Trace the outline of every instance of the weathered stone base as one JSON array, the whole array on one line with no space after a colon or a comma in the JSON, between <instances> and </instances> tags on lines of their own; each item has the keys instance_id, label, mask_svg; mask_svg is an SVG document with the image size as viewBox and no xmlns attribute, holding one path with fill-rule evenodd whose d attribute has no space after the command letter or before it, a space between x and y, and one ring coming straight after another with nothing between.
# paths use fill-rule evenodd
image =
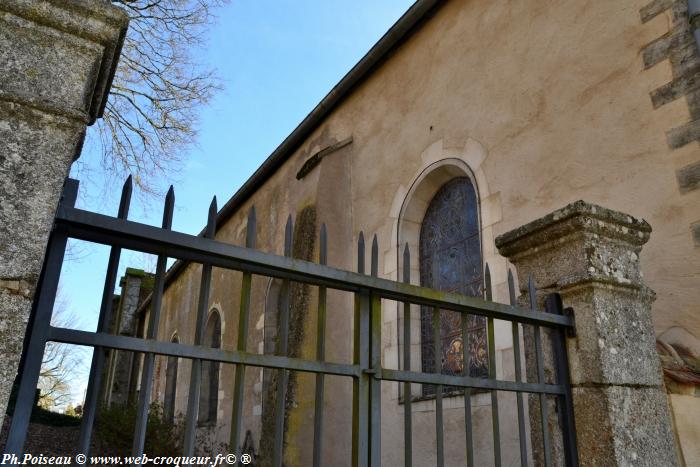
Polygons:
<instances>
[{"instance_id":1,"label":"weathered stone base","mask_svg":"<svg viewBox=\"0 0 700 467\"><path fill-rule=\"evenodd\" d=\"M651 315L651 306L654 294L648 289L627 288L622 286L597 283L591 283L581 287L562 291L562 298L567 305L575 309L576 328L577 336L573 339L566 339L570 361L570 376L573 386L594 381L603 384L650 386L661 386L661 373L658 357L655 350L655 340Z\"/></svg>"},{"instance_id":2,"label":"weathered stone base","mask_svg":"<svg viewBox=\"0 0 700 467\"><path fill-rule=\"evenodd\" d=\"M0 385L0 409L4 418L7 402L9 398L13 382L16 375L22 349L26 326L32 303L32 299L22 295L11 293L7 290L0 289L0 356L0 380L5 383Z\"/></svg>"},{"instance_id":3,"label":"weathered stone base","mask_svg":"<svg viewBox=\"0 0 700 467\"><path fill-rule=\"evenodd\" d=\"M529 276L534 277L539 301L547 293L559 292L565 305L574 309L576 335L566 339L579 461L581 466L628 466L671 467L679 465L655 342L651 313L654 293L643 283L639 260L642 245L648 240L651 229L646 222L621 213L579 201L497 238L496 245L516 266L522 290ZM542 465L539 401L530 399L531 432L535 465ZM548 429L552 437L553 465L563 465L557 438L556 409L549 403ZM524 329L528 379L533 380L537 369L532 350L532 332ZM551 377L552 357L555 350L544 332L542 342L546 376Z\"/></svg>"},{"instance_id":4,"label":"weathered stone base","mask_svg":"<svg viewBox=\"0 0 700 467\"><path fill-rule=\"evenodd\" d=\"M578 387L573 389L573 396L579 451L580 466L606 466L611 465L644 467L668 467L677 466L674 438L668 427L669 414L666 395L661 388L643 388L613 386L609 387Z\"/></svg>"}]
</instances>

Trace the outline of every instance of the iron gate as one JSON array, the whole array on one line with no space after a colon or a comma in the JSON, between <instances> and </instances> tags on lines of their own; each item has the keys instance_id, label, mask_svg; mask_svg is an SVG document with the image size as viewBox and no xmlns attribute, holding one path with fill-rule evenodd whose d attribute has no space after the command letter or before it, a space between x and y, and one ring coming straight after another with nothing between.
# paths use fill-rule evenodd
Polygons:
<instances>
[{"instance_id":1,"label":"iron gate","mask_svg":"<svg viewBox=\"0 0 700 467\"><path fill-rule=\"evenodd\" d=\"M192 360L184 443L184 456L194 455L201 361L214 361L235 365L231 435L233 449L239 452L245 366L275 369L279 381L285 382L291 370L316 374L313 466L322 465L324 375L335 375L353 378L352 466L380 466L381 456L381 381L399 381L403 387L404 416L405 466L412 466L412 384L435 385L436 428L435 465L444 465L443 387L460 388L464 392L466 465L475 465L471 400L472 391L488 391L491 395L494 465L501 466L501 450L498 391L517 393L517 417L521 465L528 465L527 425L523 393L539 397L539 425L544 465L551 466L553 453L548 396L554 396L566 465L578 466L565 341L565 334L573 328L573 319L563 312L558 295L549 295L545 312L537 311L533 281L529 280L530 308L517 307L512 273L508 273L510 304L492 303L490 277L487 264L484 276L485 299L440 292L410 284L410 256L407 245L403 255L403 283L378 278L378 247L376 235L372 241L370 275L365 274L365 243L361 232L358 243L358 269L356 273L326 266L326 226L321 227L319 264L291 258L292 220L290 215L285 232L285 257L255 250L256 221L254 208L249 215L245 248L214 240L216 221L216 200L211 204L207 226L201 237L171 231L174 200L172 187L166 198L161 229L127 220L132 188L130 179L124 184L117 218L74 208L79 182L68 178L57 212L30 320L16 404L4 453L19 455L23 450L46 341L94 347L78 449L88 455L107 348L145 354L132 452L136 457L143 453L147 419L151 395L155 355L174 356ZM489 373L487 378L410 371L411 304L432 307L435 355L441 355L440 316L444 309L487 318ZM111 246L96 333L51 326L50 322L68 237ZM108 326L120 255L122 248L158 255L148 334L144 339L110 334ZM202 264L194 345L156 341L168 257ZM213 266L243 272L237 346L235 351L201 346ZM250 311L251 278L254 274L282 279L287 298L282 294L276 355L261 355L245 349ZM316 360L288 357L289 287L291 281L318 286L318 317ZM353 364L325 362L326 288L352 292L355 298ZM382 298L403 303L403 369L382 368ZM496 379L494 319L511 321L516 381ZM273 466L282 467L284 430L285 384L278 384L275 413ZM537 377L535 383L522 380L521 324L532 326ZM543 339L540 327L551 328L556 383L545 382ZM462 345L464 368L468 368L469 345ZM462 319L462 341L468 342L467 319Z\"/></svg>"}]
</instances>

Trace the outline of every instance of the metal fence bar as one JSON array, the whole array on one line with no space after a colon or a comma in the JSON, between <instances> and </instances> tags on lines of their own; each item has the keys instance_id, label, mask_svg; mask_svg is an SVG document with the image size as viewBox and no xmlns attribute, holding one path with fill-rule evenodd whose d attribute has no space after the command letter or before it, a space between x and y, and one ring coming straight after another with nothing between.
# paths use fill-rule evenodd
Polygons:
<instances>
[{"instance_id":1,"label":"metal fence bar","mask_svg":"<svg viewBox=\"0 0 700 467\"><path fill-rule=\"evenodd\" d=\"M551 445L548 426L548 414L547 399L545 393L540 393L539 395L543 442L543 451L545 466L548 467L552 466L551 451ZM538 382L543 385L545 381L544 372L544 363L541 339L540 330L539 326L534 326L534 335L538 376ZM530 304L532 311L536 310L536 293L533 279L530 274L528 282Z\"/></svg>"},{"instance_id":2,"label":"metal fence bar","mask_svg":"<svg viewBox=\"0 0 700 467\"><path fill-rule=\"evenodd\" d=\"M144 357L144 363L142 371L141 384L137 409L137 416L132 451L133 456L142 456L144 449L153 380L155 353L146 353ZM153 299L151 305L147 334L148 339L157 339L158 328L160 323L160 314L164 287L167 256L160 254L157 259L156 272L154 283ZM174 192L171 185L165 199L162 228L166 230L170 229L172 224L174 205Z\"/></svg>"},{"instance_id":3,"label":"metal fence bar","mask_svg":"<svg viewBox=\"0 0 700 467\"><path fill-rule=\"evenodd\" d=\"M378 242L375 234L372 242L370 275L365 275L365 244L362 232L358 239L358 267L356 273L327 267L327 227L322 226L319 264L292 259L293 227L291 215L286 225L284 258L255 250L255 210L250 209L245 248L215 241L216 199L211 204L205 237L196 237L171 231L173 200L172 187L166 199L162 229L126 220L131 192L131 179L124 186L118 219L73 208L67 197L59 206L38 293L34 317L49 315L43 323L33 322L28 347L40 350L26 356L16 419L12 423L5 452L22 451L42 355L47 340L95 347L80 441L81 452L88 453L105 358L105 348L145 353L142 381L132 453L143 453L154 368L155 355L172 355L192 360L185 432L185 455L193 455L198 416L202 361L217 361L236 365L230 442L233 452L239 455L246 366L256 366L277 369L277 380L272 457L274 467L283 467L286 400L290 370L316 373L313 460L314 467L321 465L325 373L353 377L352 466L381 465L381 385L383 380L403 383L405 464L412 467L412 383L436 386L436 466L444 466L444 387L464 388L467 465L474 466L471 396L473 389L490 390L495 465L501 467L500 429L498 391L516 392L521 466L528 465L522 392L539 394L545 466L553 465L546 395L556 395L559 420L563 428L566 465L577 465L576 444L564 333L573 327L573 319L563 313L559 296L548 296L546 313L538 312L533 279L529 279L530 309L517 307L512 272L508 272L510 306L492 302L491 274L487 264L484 273L484 299L437 291L410 284L410 252L405 245L402 283L378 278ZM50 327L50 316L67 236L112 245L97 333ZM159 255L147 339L110 334L108 327L121 247ZM168 256L202 263L202 272L193 345L156 341ZM237 347L235 351L204 347L203 342L213 266L243 271ZM283 279L276 355L259 355L246 352L253 273ZM319 286L316 360L288 357L291 281ZM354 292L353 365L325 362L326 287ZM382 321L381 300L385 298L404 303L403 370L382 369ZM411 303L431 307L435 371L428 373L411 371ZM462 313L463 367L462 375L442 374L442 314L445 309ZM487 318L489 378L474 378L469 375L470 364L468 319L471 314ZM494 319L510 320L512 324L516 381L497 380ZM537 383L522 381L519 322L533 325L538 376ZM546 383L540 325L553 328L556 385ZM65 194L72 185L77 192L77 181L67 181Z\"/></svg>"},{"instance_id":4,"label":"metal fence bar","mask_svg":"<svg viewBox=\"0 0 700 467\"><path fill-rule=\"evenodd\" d=\"M565 390L562 385L550 384L528 383L524 382L518 383L510 381L448 375L444 374L426 373L397 370L383 368L381 371L381 378L388 381L409 382L413 383L452 386L463 388L517 392L538 393L553 395L563 394Z\"/></svg>"},{"instance_id":5,"label":"metal fence bar","mask_svg":"<svg viewBox=\"0 0 700 467\"><path fill-rule=\"evenodd\" d=\"M494 448L494 462L496 467L501 467L501 457L500 426L499 418L498 397L497 391L493 390L491 394L492 435ZM496 370L496 360L495 339L494 320L490 316L487 320L487 336L488 348L489 370L489 379L497 379ZM492 302L492 288L490 270L486 263L484 277L484 287L485 299Z\"/></svg>"},{"instance_id":6,"label":"metal fence bar","mask_svg":"<svg viewBox=\"0 0 700 467\"><path fill-rule=\"evenodd\" d=\"M321 467L322 463L321 457L322 451L323 415L324 393L325 375L322 373L316 373L315 389L314 426L313 467ZM326 311L327 291L325 287L321 286L318 289L317 328L317 340L316 357L317 361L325 361L325 351ZM326 225L322 224L320 231L319 264L323 265L327 265L327 232Z\"/></svg>"},{"instance_id":7,"label":"metal fence bar","mask_svg":"<svg viewBox=\"0 0 700 467\"><path fill-rule=\"evenodd\" d=\"M201 359L195 358L191 363L190 381L185 423L184 446L184 455L188 457L194 455L196 432L196 427L199 417L199 407L201 387ZM202 345L209 302L209 297L211 282L212 264L203 263L202 268L199 293L194 341L195 346ZM217 208L216 197L214 197L209 208L207 226L205 236L209 238L214 238L216 229L216 220Z\"/></svg>"},{"instance_id":8,"label":"metal fence bar","mask_svg":"<svg viewBox=\"0 0 700 467\"><path fill-rule=\"evenodd\" d=\"M438 383L435 387L436 412L435 417L436 441L436 467L444 467L444 434L443 411L443 385ZM442 373L442 366L441 311L438 307L432 309L432 323L434 351L434 372L439 375Z\"/></svg>"},{"instance_id":9,"label":"metal fence bar","mask_svg":"<svg viewBox=\"0 0 700 467\"><path fill-rule=\"evenodd\" d=\"M467 463L467 467L473 467L474 463L473 427L472 417L471 396L471 388L465 386L464 391L465 425L465 440ZM462 333L463 369L462 374L469 378L470 370L470 336L468 330L468 314L462 314L461 319Z\"/></svg>"},{"instance_id":10,"label":"metal fence bar","mask_svg":"<svg viewBox=\"0 0 700 467\"><path fill-rule=\"evenodd\" d=\"M355 467L365 467L369 465L370 442L370 370L369 366L370 344L370 322L371 310L370 295L369 291L360 291L359 296L359 364L361 372L358 378L357 393L358 391L356 416L357 422L357 431L356 462Z\"/></svg>"},{"instance_id":11,"label":"metal fence bar","mask_svg":"<svg viewBox=\"0 0 700 467\"><path fill-rule=\"evenodd\" d=\"M101 387L105 357L105 349L100 346L94 347L85 399L78 444L78 452L85 454L89 453L99 394ZM110 251L98 321L98 332L108 333L112 307L113 297L121 251L121 247L113 246ZM130 175L123 186L118 213L118 219L127 219L132 191L132 179Z\"/></svg>"},{"instance_id":12,"label":"metal fence bar","mask_svg":"<svg viewBox=\"0 0 700 467\"><path fill-rule=\"evenodd\" d=\"M369 440L369 384L367 372L369 361L369 315L370 311L369 294L367 290L360 290L355 296L355 302L353 336L353 364L359 367L360 373L353 381L353 398L352 463L353 467L364 467L368 466ZM364 275L365 267L365 252L364 233L360 232L358 238L358 253L357 270L359 275Z\"/></svg>"},{"instance_id":13,"label":"metal fence bar","mask_svg":"<svg viewBox=\"0 0 700 467\"><path fill-rule=\"evenodd\" d=\"M49 330L49 340L63 343L90 346L94 346L139 352L150 352L157 355L172 356L188 359L199 359L231 364L239 363L249 366L276 369L286 369L303 372L320 373L349 377L356 377L360 372L358 367L348 364L312 361L295 358L271 355L265 355L192 345L174 342L163 342L146 340L139 338L52 327Z\"/></svg>"},{"instance_id":14,"label":"metal fence bar","mask_svg":"<svg viewBox=\"0 0 700 467\"><path fill-rule=\"evenodd\" d=\"M381 297L373 292L370 296L370 320L371 324L370 349L370 358L369 365L372 371L372 376L369 380L370 390L370 466L375 467L381 467L381 381L380 377L382 345L382 320ZM373 240L371 250L370 272L372 277L378 277L378 241L375 233Z\"/></svg>"},{"instance_id":15,"label":"metal fence bar","mask_svg":"<svg viewBox=\"0 0 700 467\"><path fill-rule=\"evenodd\" d=\"M424 287L369 276L301 260L278 256L225 243L172 231L164 231L159 228L76 209L65 207L57 212L56 223L66 227L71 237L103 244L114 245L154 254L165 253L172 257L200 263L208 263L218 267L243 271L354 292L364 289L370 289L380 294L382 298L433 307L493 318L552 327L573 327L572 317L542 313L535 313L527 309L448 292L440 292Z\"/></svg>"},{"instance_id":16,"label":"metal fence bar","mask_svg":"<svg viewBox=\"0 0 700 467\"><path fill-rule=\"evenodd\" d=\"M519 447L520 449L520 461L521 467L527 467L527 442L525 428L525 418L524 411L523 394L519 392L516 395L516 400L518 419ZM514 355L515 382L522 382L522 370L520 346L520 340L519 325L516 321L512 323L512 335ZM509 268L508 273L508 278L509 300L511 305L516 306L516 298L514 280L512 272Z\"/></svg>"},{"instance_id":17,"label":"metal fence bar","mask_svg":"<svg viewBox=\"0 0 700 467\"><path fill-rule=\"evenodd\" d=\"M404 435L405 467L412 467L412 405L411 382L404 382L403 387L404 409ZM403 352L404 370L411 371L411 304L406 302L403 305L403 335L404 347ZM406 243L403 254L403 283L410 283L410 252L408 244Z\"/></svg>"},{"instance_id":18,"label":"metal fence bar","mask_svg":"<svg viewBox=\"0 0 700 467\"><path fill-rule=\"evenodd\" d=\"M229 441L229 446L233 451L237 459L240 458L241 451L240 436L242 429L243 404L245 380L245 373L246 369L244 365L239 363L235 365L235 374L233 403L231 421L231 431ZM245 353L248 334L250 308L252 277L251 273L245 271L242 276L237 343L237 350ZM256 241L256 212L253 206L248 213L245 244L247 248L254 249Z\"/></svg>"},{"instance_id":19,"label":"metal fence bar","mask_svg":"<svg viewBox=\"0 0 700 467\"><path fill-rule=\"evenodd\" d=\"M273 457L273 467L282 467L283 463L284 447L284 425L285 419L286 397L288 382L288 370L284 369L279 369L277 373L277 389L275 411L275 417ZM290 284L288 280L284 280L282 285L280 311L279 314L279 330L277 346L277 354L281 356L286 356L288 352L288 340L290 305ZM290 214L285 227L284 255L290 258L292 254L293 234L293 222Z\"/></svg>"},{"instance_id":20,"label":"metal fence bar","mask_svg":"<svg viewBox=\"0 0 700 467\"><path fill-rule=\"evenodd\" d=\"M23 452L24 445L34 403L35 391L37 387L46 342L48 337L55 299L68 237L64 230L54 228L50 233L45 260L39 281L31 315L28 341L21 370L18 393L5 447L5 454L14 454L19 458ZM75 180L67 179L60 203L72 206L76 201L79 183Z\"/></svg>"},{"instance_id":21,"label":"metal fence bar","mask_svg":"<svg viewBox=\"0 0 700 467\"><path fill-rule=\"evenodd\" d=\"M565 331L557 331L552 332L552 347L555 364L555 369L558 383L564 386L565 390L564 394L558 396L559 402L557 405L559 421L562 427L564 454L567 467L579 467L578 458L576 434L574 422L573 404L569 376L569 365L567 352ZM551 294L547 297L545 310L550 313L561 314L564 312L560 295L558 294Z\"/></svg>"}]
</instances>

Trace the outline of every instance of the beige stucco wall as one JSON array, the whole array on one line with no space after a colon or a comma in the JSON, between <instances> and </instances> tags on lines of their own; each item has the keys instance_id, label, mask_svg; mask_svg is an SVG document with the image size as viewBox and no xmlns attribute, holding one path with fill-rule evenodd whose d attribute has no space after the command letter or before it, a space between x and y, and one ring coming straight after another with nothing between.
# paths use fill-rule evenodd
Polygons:
<instances>
[{"instance_id":1,"label":"beige stucco wall","mask_svg":"<svg viewBox=\"0 0 700 467\"><path fill-rule=\"evenodd\" d=\"M415 244L417 222L399 223L409 206L416 221L438 185L426 176L440 164L469 172L476 184L481 203L483 256L491 266L496 300L506 300L507 261L496 254L493 238L579 198L646 219L655 229L640 258L647 283L658 293L653 315L657 333L678 325L699 337L700 249L695 246L688 226L700 218L700 190L680 194L674 171L699 159L697 142L672 151L666 141L665 131L691 120L684 98L653 110L648 93L673 79L667 61L645 70L640 50L669 30L670 18L667 12L642 25L639 12L647 0L485 1L452 0L446 5L344 102L216 235L221 240L243 245L247 210L254 203L258 214L258 249L281 254L285 217L315 203L320 221L329 224L329 265L354 270L356 233L362 229L369 238L376 233L380 240L380 276L398 280L399 261L397 253L399 240ZM192 342L200 266L190 266L167 291L160 339L169 340L175 331L182 342ZM326 400L328 433L324 447L327 465L347 465L350 447L350 381L330 377ZM240 274L215 269L210 304L223 312L223 348L235 348ZM309 465L312 414L313 382L305 379L289 431L290 465ZM352 299L343 293L330 296L328 350L330 361L349 361L351 354ZM396 384L383 383L383 464L390 465L403 462L401 415ZM429 466L433 460L434 414L431 400L415 404L415 460ZM463 411L460 400L446 399L447 454L451 460L463 455ZM399 320L396 304L384 303L384 366L397 368L400 348L397 335ZM247 372L245 429L251 428L259 441L260 371L251 368ZM255 278L248 351L260 351L266 279ZM228 437L234 369L222 366L219 409L222 441ZM490 407L484 394L474 396L480 455L489 456ZM320 165L300 181L294 177L308 157L327 146L352 135L354 143L324 158ZM512 355L509 325L500 324L496 332L501 376L512 377ZM502 423L509 459L513 459L518 438L513 424ZM188 363L181 362L178 406L185 409ZM514 404L502 396L503 417L511 416ZM309 335L316 328L311 312ZM163 379L154 389L162 395Z\"/></svg>"}]
</instances>

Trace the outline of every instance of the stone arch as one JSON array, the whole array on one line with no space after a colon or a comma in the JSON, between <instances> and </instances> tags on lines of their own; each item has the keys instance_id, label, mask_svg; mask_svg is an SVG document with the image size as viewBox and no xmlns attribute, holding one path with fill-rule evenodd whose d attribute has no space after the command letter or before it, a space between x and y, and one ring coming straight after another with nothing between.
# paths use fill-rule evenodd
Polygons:
<instances>
[{"instance_id":1,"label":"stone arch","mask_svg":"<svg viewBox=\"0 0 700 467\"><path fill-rule=\"evenodd\" d=\"M199 403L199 411L198 422L204 424L215 424L217 419L220 363L213 361L203 361L201 368L201 385ZM205 329L203 345L207 347L216 348L221 348L221 336L222 332L221 313L214 307L209 315Z\"/></svg>"},{"instance_id":2,"label":"stone arch","mask_svg":"<svg viewBox=\"0 0 700 467\"><path fill-rule=\"evenodd\" d=\"M407 243L411 252L411 282L418 285L420 281L419 263L413 259L418 257L419 249L420 229L427 210L430 203L441 188L451 180L462 177L468 178L473 186L476 193L476 203L479 208L477 212L479 225L481 230L481 215L480 208L481 204L480 189L475 173L463 160L456 158L444 158L430 164L422 170L412 183L408 191L405 195L398 214L398 227L396 231L397 265L397 270L401 272L403 265L403 248Z\"/></svg>"},{"instance_id":3,"label":"stone arch","mask_svg":"<svg viewBox=\"0 0 700 467\"><path fill-rule=\"evenodd\" d=\"M432 254L426 255L426 222L431 222L431 228L456 219L435 217L436 203L442 202L450 190L469 194L468 199L462 200L464 210L456 213L458 223L471 225L470 239L467 246L466 237L461 244L465 248L456 248L461 255L468 253L474 260L472 277L478 284L474 287L457 291L471 295L479 295L483 292L480 286L483 268L483 259L480 192L475 174L466 162L457 158L442 158L427 165L414 180L406 195L399 214L396 243L397 250L398 270L403 272L403 249L408 243L411 254L411 283L440 289L447 284L441 284L430 279L434 276L427 273L428 261ZM443 311L441 315L441 340L444 352L438 356L442 372L450 374L462 374L464 362L460 354L463 343L461 336L461 317L453 312ZM436 356L433 351L433 337L431 321L432 309L416 307L412 314L412 327L417 330L411 334L421 336L420 342L412 342L411 358L412 368L430 372L434 371ZM485 349L485 324L483 320L469 317L469 327L474 337L467 344L472 351L469 371L472 376L482 375L483 363L475 357L482 356ZM425 396L433 394L434 386L422 385L422 392ZM466 272L459 268L454 273L464 277L466 281Z\"/></svg>"}]
</instances>

